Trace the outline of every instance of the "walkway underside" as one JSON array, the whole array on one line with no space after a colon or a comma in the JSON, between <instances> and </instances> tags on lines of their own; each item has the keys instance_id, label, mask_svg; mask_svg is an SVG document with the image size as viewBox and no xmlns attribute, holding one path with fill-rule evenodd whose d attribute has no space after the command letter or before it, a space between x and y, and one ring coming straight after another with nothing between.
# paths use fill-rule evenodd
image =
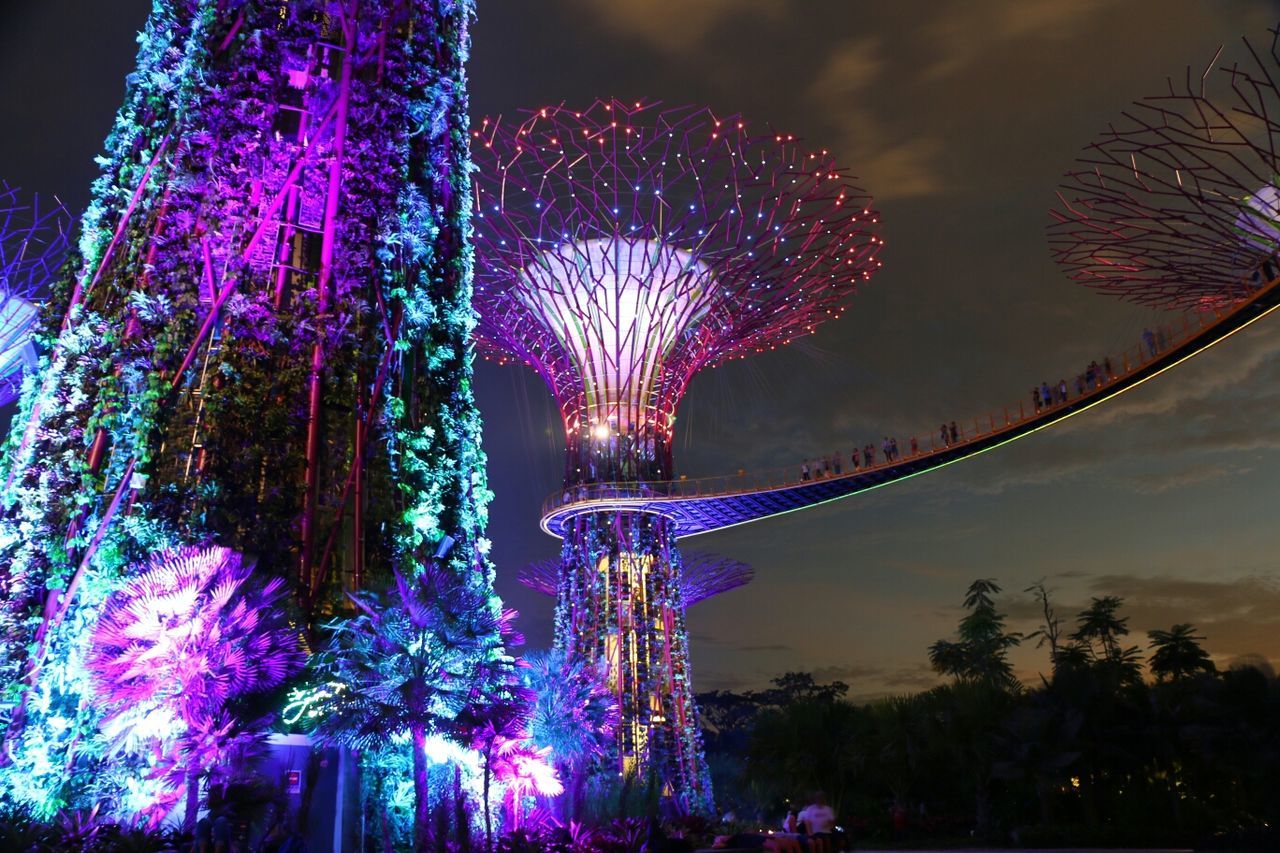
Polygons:
<instances>
[{"instance_id":1,"label":"walkway underside","mask_svg":"<svg viewBox=\"0 0 1280 853\"><path fill-rule=\"evenodd\" d=\"M896 482L968 458L1057 423L1133 388L1205 350L1280 307L1280 278L1216 315L1211 312L1184 327L1186 333L1168 342L1161 352L1126 369L1096 389L1038 412L995 415L982 422L969 423L960 441L861 470L797 482L798 465L781 472L659 482L591 485L554 495L545 503L541 525L545 532L562 538L568 521L579 514L626 508L660 515L675 521L678 538L706 533L826 503Z\"/></svg>"}]
</instances>

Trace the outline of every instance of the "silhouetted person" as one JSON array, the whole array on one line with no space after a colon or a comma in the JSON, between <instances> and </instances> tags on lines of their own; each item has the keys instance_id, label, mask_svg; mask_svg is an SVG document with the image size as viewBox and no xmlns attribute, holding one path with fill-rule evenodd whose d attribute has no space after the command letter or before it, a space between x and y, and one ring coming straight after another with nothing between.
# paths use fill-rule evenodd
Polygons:
<instances>
[{"instance_id":1,"label":"silhouetted person","mask_svg":"<svg viewBox=\"0 0 1280 853\"><path fill-rule=\"evenodd\" d=\"M1156 339L1154 334L1149 328L1145 328L1142 334L1143 340L1148 348L1151 357L1155 357L1157 353Z\"/></svg>"},{"instance_id":2,"label":"silhouetted person","mask_svg":"<svg viewBox=\"0 0 1280 853\"><path fill-rule=\"evenodd\" d=\"M797 822L803 825L803 831L809 836L811 849L819 851L831 851L831 837L835 824L835 813L826 803L825 796L821 791L812 796L811 802L797 815Z\"/></svg>"},{"instance_id":3,"label":"silhouetted person","mask_svg":"<svg viewBox=\"0 0 1280 853\"><path fill-rule=\"evenodd\" d=\"M810 467L807 459L806 458L802 464L801 475L801 481L809 481L811 478Z\"/></svg>"},{"instance_id":4,"label":"silhouetted person","mask_svg":"<svg viewBox=\"0 0 1280 853\"><path fill-rule=\"evenodd\" d=\"M950 439L952 443L958 442L958 431L956 422L953 420L950 425L949 431L950 433Z\"/></svg>"},{"instance_id":5,"label":"silhouetted person","mask_svg":"<svg viewBox=\"0 0 1280 853\"><path fill-rule=\"evenodd\" d=\"M1037 387L1033 387L1032 392L1032 399L1035 413L1039 413L1042 407L1040 389Z\"/></svg>"},{"instance_id":6,"label":"silhouetted person","mask_svg":"<svg viewBox=\"0 0 1280 853\"><path fill-rule=\"evenodd\" d=\"M1058 386L1058 403L1066 403L1068 399L1068 388L1065 379L1060 379Z\"/></svg>"}]
</instances>

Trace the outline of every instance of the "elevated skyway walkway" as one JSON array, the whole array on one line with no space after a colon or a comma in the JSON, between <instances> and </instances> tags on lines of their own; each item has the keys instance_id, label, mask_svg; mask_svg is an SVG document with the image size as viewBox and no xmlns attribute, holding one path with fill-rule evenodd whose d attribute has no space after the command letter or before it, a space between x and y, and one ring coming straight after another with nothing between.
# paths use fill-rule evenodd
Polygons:
<instances>
[{"instance_id":1,"label":"elevated skyway walkway","mask_svg":"<svg viewBox=\"0 0 1280 853\"><path fill-rule=\"evenodd\" d=\"M1067 400L1033 410L1029 399L957 424L958 440L945 445L936 431L917 438L917 453L902 451L900 457L836 474L815 475L803 480L799 463L780 469L711 477L635 483L596 483L554 493L544 503L540 527L549 534L562 538L571 519L583 514L622 509L651 513L674 520L680 538L706 533L808 508L875 489L969 458L1058 423L1136 387L1240 331L1280 307L1280 277L1240 299L1183 316L1181 322L1152 331L1156 352L1146 340L1112 361L1113 375L1083 394L1070 393Z\"/></svg>"}]
</instances>

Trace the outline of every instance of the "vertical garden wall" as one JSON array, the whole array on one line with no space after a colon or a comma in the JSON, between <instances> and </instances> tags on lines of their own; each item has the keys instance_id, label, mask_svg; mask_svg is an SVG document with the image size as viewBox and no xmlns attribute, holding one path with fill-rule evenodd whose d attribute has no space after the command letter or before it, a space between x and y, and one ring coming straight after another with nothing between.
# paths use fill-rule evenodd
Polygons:
<instances>
[{"instance_id":1,"label":"vertical garden wall","mask_svg":"<svg viewBox=\"0 0 1280 853\"><path fill-rule=\"evenodd\" d=\"M471 247L466 64L471 0L157 0L141 34L137 65L105 146L75 258L55 287L41 323L41 371L26 384L0 468L0 716L5 735L0 787L41 812L105 802L134 813L184 793L173 772L183 749L163 732L103 725L118 718L98 673L85 667L99 620L181 548L217 546L254 568L245 583L286 593L268 596L304 651L319 649L329 624L351 610L343 591L387 585L394 572L411 584L430 569L435 590L473 602L476 667L501 657L500 615L483 537L489 496L471 383ZM277 685L297 676L297 666L283 663ZM482 678L474 684L473 702L489 688Z\"/></svg>"}]
</instances>

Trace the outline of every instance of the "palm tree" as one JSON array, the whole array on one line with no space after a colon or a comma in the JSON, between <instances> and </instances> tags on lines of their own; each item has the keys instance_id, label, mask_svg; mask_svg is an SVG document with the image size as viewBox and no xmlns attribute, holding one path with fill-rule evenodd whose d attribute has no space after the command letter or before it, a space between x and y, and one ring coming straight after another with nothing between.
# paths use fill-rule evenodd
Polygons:
<instances>
[{"instance_id":1,"label":"palm tree","mask_svg":"<svg viewBox=\"0 0 1280 853\"><path fill-rule=\"evenodd\" d=\"M599 760L609 753L619 718L616 699L608 687L603 670L582 659L569 657L560 649L530 655L525 658L527 665L521 672L524 683L534 696L528 721L530 738L537 746L550 749L551 758L562 779L569 783L570 801L564 815L579 820L583 788L588 776Z\"/></svg>"},{"instance_id":2,"label":"palm tree","mask_svg":"<svg viewBox=\"0 0 1280 853\"><path fill-rule=\"evenodd\" d=\"M468 705L453 722L452 729L456 739L469 745L481 754L483 769L482 803L485 825L486 850L493 850L492 814L490 804L491 782L494 775L496 752L502 744L528 739L528 723L533 701L533 693L515 681L514 677L507 681L501 696L485 697L487 701Z\"/></svg>"},{"instance_id":3,"label":"palm tree","mask_svg":"<svg viewBox=\"0 0 1280 853\"><path fill-rule=\"evenodd\" d=\"M1073 709L1060 707L1048 691L1038 691L1025 695L1021 703L1005 716L1002 732L997 735L999 758L992 767L996 778L1031 782L1038 800L1041 822L1048 825L1053 819L1053 791L1067 777L1067 769L1081 757L1075 744L1085 719Z\"/></svg>"},{"instance_id":4,"label":"palm tree","mask_svg":"<svg viewBox=\"0 0 1280 853\"><path fill-rule=\"evenodd\" d=\"M895 809L905 811L909 805L911 786L917 771L917 760L924 724L925 708L920 696L895 696L876 701L865 706L870 717L872 743L878 745L872 754L876 775L889 787Z\"/></svg>"},{"instance_id":5,"label":"palm tree","mask_svg":"<svg viewBox=\"0 0 1280 853\"><path fill-rule=\"evenodd\" d=\"M1077 616L1077 629L1070 638L1083 649L1094 666L1113 680L1116 685L1131 685L1139 682L1141 677L1141 651L1137 646L1125 647L1121 646L1121 638L1129 634L1128 617L1119 617L1118 612L1124 600L1116 596L1093 597L1088 608Z\"/></svg>"},{"instance_id":6,"label":"palm tree","mask_svg":"<svg viewBox=\"0 0 1280 853\"><path fill-rule=\"evenodd\" d=\"M964 606L968 612L958 625L958 641L938 640L929 649L930 663L936 671L964 681L984 684L1003 689L1016 687L1018 683L1008 659L1008 650L1021 642L1020 634L1005 631L1004 615L996 610L994 596L1002 590L995 581L990 579L979 579L972 582L967 591Z\"/></svg>"},{"instance_id":7,"label":"palm tree","mask_svg":"<svg viewBox=\"0 0 1280 853\"><path fill-rule=\"evenodd\" d=\"M489 759L495 779L506 788L507 804L511 830L519 830L521 822L524 798L532 794L552 797L560 795L564 790L562 782L548 760L551 749L547 747L539 748L524 740L506 739L498 742Z\"/></svg>"},{"instance_id":8,"label":"palm tree","mask_svg":"<svg viewBox=\"0 0 1280 853\"><path fill-rule=\"evenodd\" d=\"M414 845L421 852L431 846L428 767L425 749L429 735L452 735L454 722L468 706L482 704L492 693L497 672L515 665L502 644L514 612L501 610L482 584L469 584L433 560L411 579L396 571L394 588L384 594L364 592L349 596L359 611L354 617L329 623L331 637L317 664L321 679L338 684L317 729L323 739L361 749L390 747L407 739L411 745L414 788Z\"/></svg>"},{"instance_id":9,"label":"palm tree","mask_svg":"<svg viewBox=\"0 0 1280 853\"><path fill-rule=\"evenodd\" d=\"M1159 682L1170 681L1175 682L1202 673L1215 673L1216 668L1208 653L1198 644L1206 638L1196 635L1194 625L1184 623L1175 625L1169 631L1155 630L1147 632L1153 651L1149 664L1152 673Z\"/></svg>"},{"instance_id":10,"label":"palm tree","mask_svg":"<svg viewBox=\"0 0 1280 853\"><path fill-rule=\"evenodd\" d=\"M1019 696L994 683L970 679L938 687L926 693L922 699L928 709L927 716L932 724L931 741L944 744L944 749L951 754L952 766L963 772L972 788L976 835L981 839L991 832L992 802L992 785L1000 726ZM961 788L965 781L961 775L955 781Z\"/></svg>"},{"instance_id":11,"label":"palm tree","mask_svg":"<svg viewBox=\"0 0 1280 853\"><path fill-rule=\"evenodd\" d=\"M254 566L232 550L214 546L196 546L161 552L107 602L94 633L86 667L93 673L96 689L107 710L101 727L118 751L139 752L158 743L167 757L170 796L151 811L156 822L187 792L186 827L195 825L200 775L223 760L231 749L265 735L267 721L239 721L229 711L230 702L272 688L302 669L304 658L298 632L282 614L283 581L275 578L260 589L249 582Z\"/></svg>"}]
</instances>

